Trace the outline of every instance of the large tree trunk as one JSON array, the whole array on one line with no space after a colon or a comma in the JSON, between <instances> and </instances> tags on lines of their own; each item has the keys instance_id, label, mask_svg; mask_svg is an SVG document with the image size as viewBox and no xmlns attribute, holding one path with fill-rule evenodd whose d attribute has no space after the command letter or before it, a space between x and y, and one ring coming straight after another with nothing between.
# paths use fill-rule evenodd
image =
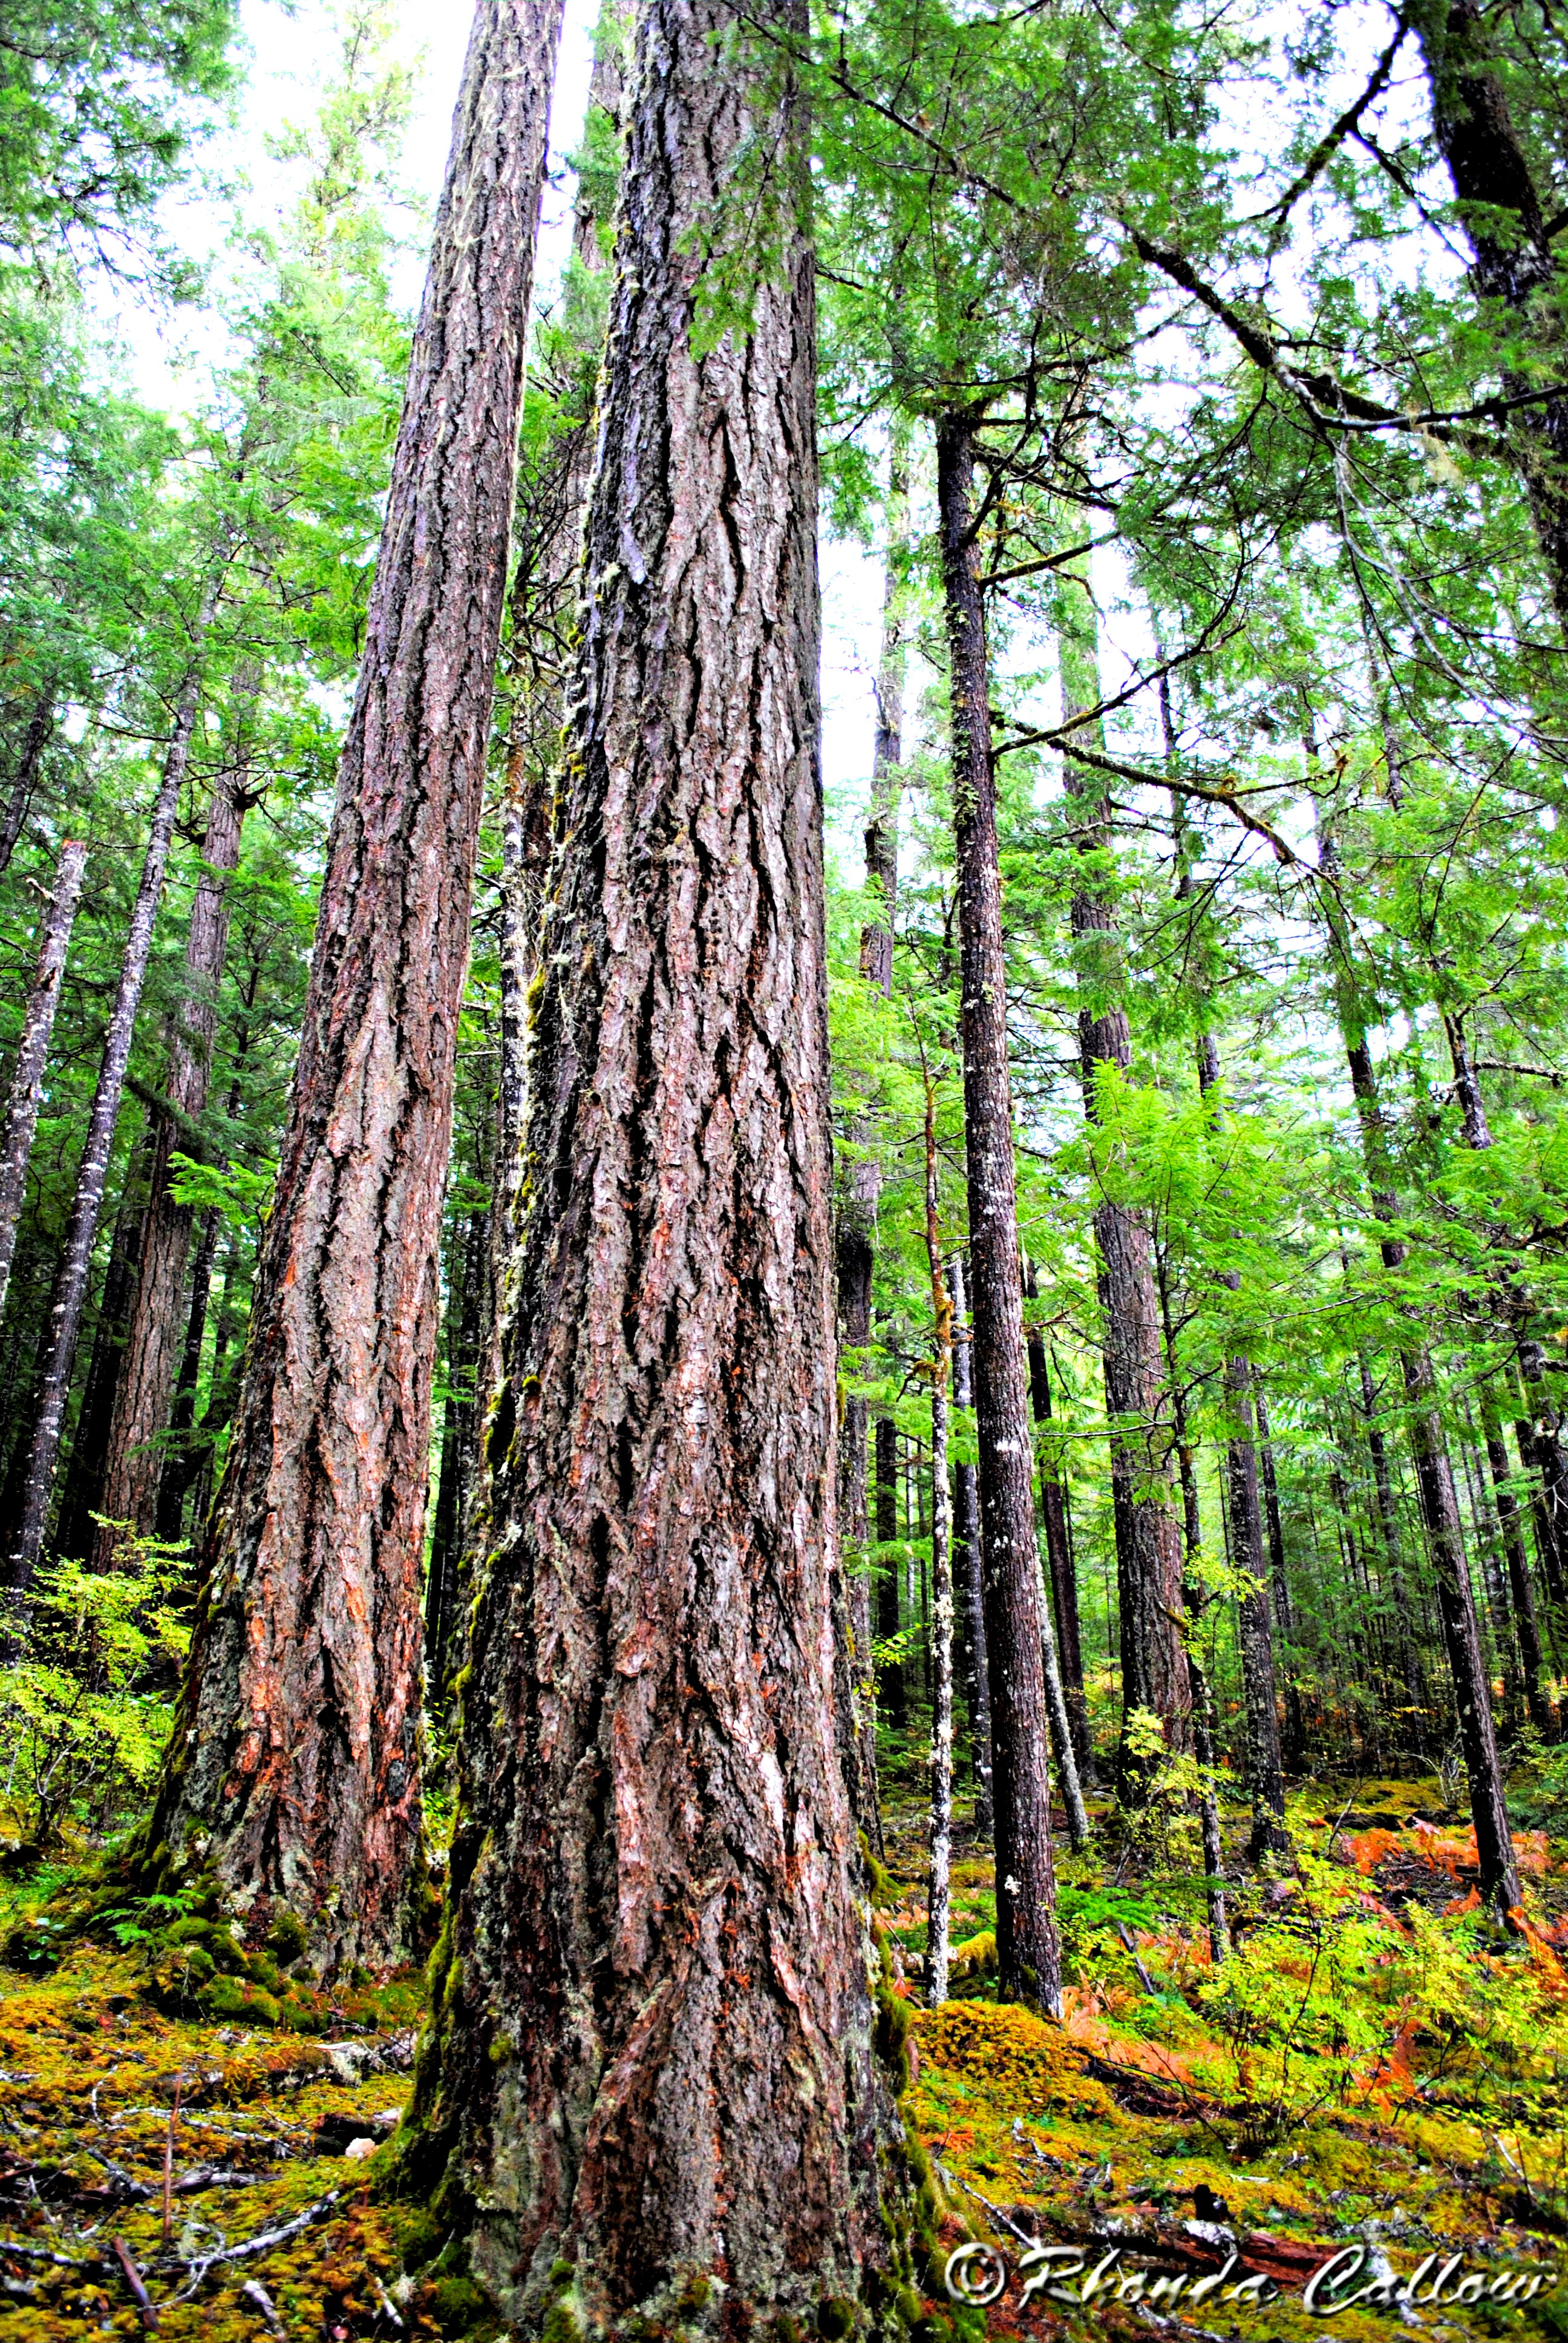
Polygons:
<instances>
[{"instance_id":1,"label":"large tree trunk","mask_svg":"<svg viewBox=\"0 0 1568 2343\"><path fill-rule=\"evenodd\" d=\"M1148 1226L1139 1213L1105 1196L1093 1215L1100 1260L1099 1292L1103 1321L1103 1373L1110 1427L1124 1723L1118 1770L1123 1799L1140 1795L1142 1768L1129 1760L1125 1721L1140 1709L1158 1715L1172 1749L1186 1746L1191 1678L1180 1625L1183 1612L1181 1536L1169 1493L1170 1427L1164 1411L1160 1317ZM1099 1122L1101 1069L1131 1070L1131 1026L1120 1001L1121 972L1113 886L1110 871L1111 815L1101 779L1069 755L1064 769L1081 865L1070 910L1079 967L1079 1039L1086 1118ZM1068 573L1060 583L1058 633L1064 722L1085 718L1100 700L1097 618L1088 579ZM1098 740L1099 725L1089 719L1083 726L1086 745Z\"/></svg>"},{"instance_id":2,"label":"large tree trunk","mask_svg":"<svg viewBox=\"0 0 1568 2343\"><path fill-rule=\"evenodd\" d=\"M963 1059L974 1379L979 1440L985 1625L991 1713L1000 1995L1060 2009L1060 1957L1055 1930L1047 1751L1048 1731L1019 1246L1007 1021L1007 992L983 598L973 518L973 418L950 413L937 427L938 494L949 650L960 958L960 1037Z\"/></svg>"},{"instance_id":3,"label":"large tree trunk","mask_svg":"<svg viewBox=\"0 0 1568 2343\"><path fill-rule=\"evenodd\" d=\"M256 1280L248 1351L222 1487L205 1541L192 1659L148 1845L180 1865L201 1856L263 1927L269 1906L285 1903L307 1924L317 1972L392 1959L410 1945L405 1896L419 1828L420 1591L441 1208L450 1137L454 1058L511 518L520 387L560 0L479 0L400 423L353 716L343 752L295 1085Z\"/></svg>"},{"instance_id":4,"label":"large tree trunk","mask_svg":"<svg viewBox=\"0 0 1568 2343\"><path fill-rule=\"evenodd\" d=\"M1430 1351L1412 1331L1412 1340L1401 1350L1401 1361L1418 1491L1436 1585L1439 1612L1453 1686L1477 1845L1482 1896L1502 1912L1517 1906L1521 1892L1506 1812L1491 1703L1459 1511ZM1322 892L1331 950L1331 971L1375 1214L1382 1222L1398 1217L1376 1080L1362 1015L1353 959L1334 889L1337 860L1333 839L1319 813L1319 862L1327 881ZM1379 1242L1382 1260L1390 1272L1402 1268L1408 1253L1402 1240L1386 1236Z\"/></svg>"},{"instance_id":5,"label":"large tree trunk","mask_svg":"<svg viewBox=\"0 0 1568 2343\"><path fill-rule=\"evenodd\" d=\"M990 1838L993 1825L991 1732L982 1581L982 1541L980 1529L977 1467L961 1462L954 1467L954 1570L964 1604L968 1702L975 1786L974 1825L978 1836ZM971 1345L967 1307L965 1270L961 1254L954 1253L949 1273L953 1309L954 1403L967 1411L972 1406Z\"/></svg>"},{"instance_id":6,"label":"large tree trunk","mask_svg":"<svg viewBox=\"0 0 1568 2343\"><path fill-rule=\"evenodd\" d=\"M1517 362L1500 367L1506 395L1531 398L1513 417L1539 543L1561 626L1568 632L1568 385L1563 382L1557 308L1558 261L1552 241L1562 222L1549 217L1525 149L1513 124L1491 43L1485 10L1473 0L1422 0L1412 15L1427 66L1434 135L1449 170L1473 255L1471 281L1479 298L1509 313L1507 331L1516 348L1536 347L1543 364L1539 372Z\"/></svg>"},{"instance_id":7,"label":"large tree trunk","mask_svg":"<svg viewBox=\"0 0 1568 2343\"><path fill-rule=\"evenodd\" d=\"M43 758L55 727L54 685L50 683L42 691L25 731L4 813L0 818L0 875L8 868L22 831L42 769Z\"/></svg>"},{"instance_id":8,"label":"large tree trunk","mask_svg":"<svg viewBox=\"0 0 1568 2343\"><path fill-rule=\"evenodd\" d=\"M108 1523L127 1523L136 1535L154 1528L164 1453L160 1441L166 1425L176 1374L180 1312L194 1213L171 1194L172 1154L187 1144L179 1118L198 1121L206 1108L217 1026L217 1001L229 929L229 881L238 863L243 821L250 801L243 729L255 689L237 695L241 739L220 778L210 807L186 943L183 992L171 1037L165 1093L176 1111L157 1120L138 1283L117 1384L105 1464L100 1511ZM100 1526L95 1544L95 1565L111 1567L121 1532Z\"/></svg>"},{"instance_id":9,"label":"large tree trunk","mask_svg":"<svg viewBox=\"0 0 1568 2343\"><path fill-rule=\"evenodd\" d=\"M22 1594L30 1584L44 1544L65 1413L109 1161L153 940L154 930L200 695L205 642L217 595L216 571L204 592L152 817L76 1182L73 1210L59 1262L49 1315L49 1334L19 1519L11 1541L10 1576L13 1591Z\"/></svg>"},{"instance_id":10,"label":"large tree trunk","mask_svg":"<svg viewBox=\"0 0 1568 2343\"><path fill-rule=\"evenodd\" d=\"M447 1925L432 1977L442 2024L428 2038L416 2087L406 2185L441 2195L505 2320L537 2333L569 2263L572 2321L606 2337L673 2328L721 2284L726 2332L859 2293L864 2266L885 2261L877 2158L890 2117L875 2077L854 1841L834 1719L835 1354L822 848L817 756L813 284L809 255L792 220L803 169L799 101L773 56L759 66L721 0L647 0L639 16L587 565L590 579L555 870L553 938L534 1020L526 1175L532 1202L517 1254L501 1386L491 1422L490 1551L476 1588ZM748 337L694 334L706 250L741 151L772 178L748 193L785 239L771 278L754 287Z\"/></svg>"},{"instance_id":11,"label":"large tree trunk","mask_svg":"<svg viewBox=\"0 0 1568 2343\"><path fill-rule=\"evenodd\" d=\"M62 845L54 890L40 930L38 956L14 1062L4 1124L0 1128L0 1312L4 1310L43 1091L43 1078L62 984L67 950L84 877L87 850L86 842L69 840Z\"/></svg>"}]
</instances>

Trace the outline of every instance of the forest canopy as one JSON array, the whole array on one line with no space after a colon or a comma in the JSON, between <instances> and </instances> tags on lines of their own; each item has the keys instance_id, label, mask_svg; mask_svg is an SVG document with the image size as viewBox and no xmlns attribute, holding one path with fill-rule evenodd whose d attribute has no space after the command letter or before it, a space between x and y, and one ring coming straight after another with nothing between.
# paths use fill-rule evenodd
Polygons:
<instances>
[{"instance_id":1,"label":"forest canopy","mask_svg":"<svg viewBox=\"0 0 1568 2343\"><path fill-rule=\"evenodd\" d=\"M1212 11L1197 0L480 0L463 31L387 0L298 1L305 84L268 76L250 6L14 0L0 28L0 2283L27 2343L121 2329L226 2335L1033 2338L1101 2317L1169 2332L1339 2332L1568 2333L1553 2256L1568 2218L1568 73L1548 0L1362 0ZM426 203L409 158L429 89L466 40L448 154Z\"/></svg>"}]
</instances>

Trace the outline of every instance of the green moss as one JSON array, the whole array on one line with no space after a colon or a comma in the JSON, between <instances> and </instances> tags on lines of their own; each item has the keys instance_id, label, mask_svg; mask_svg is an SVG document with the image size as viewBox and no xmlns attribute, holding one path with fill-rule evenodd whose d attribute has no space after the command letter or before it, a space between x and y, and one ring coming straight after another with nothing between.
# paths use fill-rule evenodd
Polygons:
<instances>
[{"instance_id":1,"label":"green moss","mask_svg":"<svg viewBox=\"0 0 1568 2343\"><path fill-rule=\"evenodd\" d=\"M274 1916L266 1938L267 1946L280 1963L287 1964L299 1960L308 1949L308 1936L304 1922L292 1911L284 1906Z\"/></svg>"},{"instance_id":2,"label":"green moss","mask_svg":"<svg viewBox=\"0 0 1568 2343\"><path fill-rule=\"evenodd\" d=\"M495 2324L493 2308L478 2286L468 2276L452 2273L439 2278L429 2292L429 2311L442 2337L464 2335Z\"/></svg>"}]
</instances>

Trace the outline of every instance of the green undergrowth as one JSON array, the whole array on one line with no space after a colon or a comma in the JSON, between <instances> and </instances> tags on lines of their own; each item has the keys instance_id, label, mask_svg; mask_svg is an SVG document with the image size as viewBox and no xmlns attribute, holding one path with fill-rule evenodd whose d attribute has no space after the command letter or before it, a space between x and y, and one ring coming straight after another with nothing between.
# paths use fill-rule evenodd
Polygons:
<instances>
[{"instance_id":1,"label":"green undergrowth","mask_svg":"<svg viewBox=\"0 0 1568 2343\"><path fill-rule=\"evenodd\" d=\"M893 2269L877 2287L881 2322L925 2343L1030 2343L1035 2335L1188 2333L1289 2343L1327 2331L1360 2343L1397 2331L1397 2313L1348 2309L1326 2326L1301 2308L1311 2268L1350 2248L1405 2277L1431 2254L1486 2279L1568 2268L1568 1880L1556 1807L1537 1825L1514 1810L1528 1885L1522 1936L1502 1937L1472 1905L1468 1835L1434 1784L1358 1784L1294 1802L1295 1868L1255 1875L1239 1859L1247 1817L1227 1816L1228 1955L1212 1966L1201 1879L1141 1867L1125 1848L1062 1862L1063 2021L995 2002L994 1875L988 1849L960 1838L953 1879L954 1995L937 2011L922 2007L925 1859L917 1814L894 1812L873 1888L878 2049L903 2108L912 2149L888 2191ZM245 1951L196 1884L176 1903L103 1904L89 1935L40 1931L39 1916L104 1892L103 1875L63 1865L0 1886L0 1930L15 1963L0 1982L0 2331L21 2343L146 2331L112 2239L122 2239L173 2343L285 2336L300 2343L495 2335L495 2319L432 2208L392 2198L391 2136L407 2104L419 1988L410 1980L322 1995L292 1974L294 1944ZM985 2314L949 2304L941 2281L948 2255L973 2233L1016 2258L1029 2237L1114 2258L1092 2316L1020 2298L1018 2278ZM1230 2255L1281 2287L1271 2302L1148 2307L1113 2298L1140 2266L1198 2282ZM1568 2335L1568 2288L1561 2279L1528 2308L1422 2308L1422 2330L1435 2336ZM319 2021L319 2032L273 2020L293 1998ZM166 2238L162 2177L168 2149L172 2187Z\"/></svg>"}]
</instances>

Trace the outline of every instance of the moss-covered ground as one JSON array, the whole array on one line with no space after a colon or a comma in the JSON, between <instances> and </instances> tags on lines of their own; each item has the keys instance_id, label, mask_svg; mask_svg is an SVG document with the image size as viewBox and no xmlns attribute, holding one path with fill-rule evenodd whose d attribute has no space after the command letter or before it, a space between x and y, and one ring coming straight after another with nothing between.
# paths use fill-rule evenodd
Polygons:
<instances>
[{"instance_id":1,"label":"moss-covered ground","mask_svg":"<svg viewBox=\"0 0 1568 2343\"><path fill-rule=\"evenodd\" d=\"M994 1877L987 1851L961 1835L955 1872L953 1999L923 2007L924 1853L918 1813L894 1806L876 1901L913 2020L908 2113L942 2182L944 2245L987 2238L1004 2249L1010 2282L985 2316L992 2339L1096 2332L1296 2338L1328 2331L1357 2343L1402 2328L1436 2338L1568 2333L1568 1846L1541 1828L1518 1834L1527 1885L1522 1931L1502 1935L1476 1906L1469 1836L1433 1781L1317 1786L1292 1805L1298 1865L1261 1875L1228 1860L1226 1958L1213 1966L1201 1884L1171 1845L1062 1860L1065 2016L1060 2026L994 2000ZM302 2031L265 1982L220 1967L232 2011L203 2006L171 1972L168 1931L146 1936L123 1920L54 1951L37 1923L58 1873L0 1888L0 1932L21 1964L0 1973L0 2334L27 2343L133 2334L330 2342L466 2332L478 2305L417 2209L378 2202L375 2176L407 2090L418 1984L296 1997L319 2031ZM1358 2285L1427 2267L1423 2289L1448 2266L1443 2300L1309 2317L1303 2282L1332 2254L1365 2256ZM1016 2266L1034 2242L1079 2248L1101 2278L1089 2310L1025 2291Z\"/></svg>"}]
</instances>

